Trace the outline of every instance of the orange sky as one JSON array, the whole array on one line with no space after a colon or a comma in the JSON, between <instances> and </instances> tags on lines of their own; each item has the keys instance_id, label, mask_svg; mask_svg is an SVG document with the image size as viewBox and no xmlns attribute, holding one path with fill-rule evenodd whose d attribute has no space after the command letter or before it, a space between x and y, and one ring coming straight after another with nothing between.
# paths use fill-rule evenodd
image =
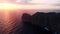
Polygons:
<instances>
[{"instance_id":1,"label":"orange sky","mask_svg":"<svg viewBox=\"0 0 60 34\"><path fill-rule=\"evenodd\" d=\"M13 10L13 9L60 9L60 6L52 6L52 5L48 5L53 3L56 3L51 0L51 1L47 2L47 0L45 1L44 0L39 0L40 1L40 3L42 3L42 4L35 4L33 5L33 4L16 4L16 3L11 3L11 2L9 2L9 0L3 0L0 2L0 8L1 10L7 10L8 9L8 10ZM32 3L39 3L38 0L35 0L35 1L33 0L33 1L31 1ZM49 3L45 5L45 4L43 4L43 3ZM17 0L16 0L17 1ZM52 2L51 1L52 1Z\"/></svg>"},{"instance_id":2,"label":"orange sky","mask_svg":"<svg viewBox=\"0 0 60 34\"><path fill-rule=\"evenodd\" d=\"M19 4L7 3L0 3L0 9L6 9L10 10L13 9L11 10L16 9L60 9L60 6L55 6L43 5L25 5Z\"/></svg>"}]
</instances>

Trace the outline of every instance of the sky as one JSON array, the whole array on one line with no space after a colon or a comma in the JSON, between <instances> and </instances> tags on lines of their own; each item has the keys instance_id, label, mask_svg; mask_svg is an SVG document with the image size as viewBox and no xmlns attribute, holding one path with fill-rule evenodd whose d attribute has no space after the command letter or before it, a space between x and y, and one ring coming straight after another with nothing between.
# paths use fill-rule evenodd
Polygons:
<instances>
[{"instance_id":1,"label":"sky","mask_svg":"<svg viewBox=\"0 0 60 34\"><path fill-rule=\"evenodd\" d=\"M4 0L6 1L14 3L21 3L30 4L28 3L34 4L32 3L36 4L38 4L42 5L40 4L49 5L60 5L60 0Z\"/></svg>"},{"instance_id":2,"label":"sky","mask_svg":"<svg viewBox=\"0 0 60 34\"><path fill-rule=\"evenodd\" d=\"M0 6L3 6L1 5L5 3L6 5L4 6L8 5L6 6L10 5L12 6L8 6L12 8L13 7L20 9L60 9L60 0L0 0ZM15 7L16 6L18 7ZM6 7L5 6L5 8L6 8Z\"/></svg>"}]
</instances>

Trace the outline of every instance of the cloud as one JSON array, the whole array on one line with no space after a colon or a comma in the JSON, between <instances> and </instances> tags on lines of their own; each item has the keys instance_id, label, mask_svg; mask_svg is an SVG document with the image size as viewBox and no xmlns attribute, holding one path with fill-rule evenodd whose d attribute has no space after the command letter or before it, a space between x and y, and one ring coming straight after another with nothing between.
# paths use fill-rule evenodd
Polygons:
<instances>
[{"instance_id":1,"label":"cloud","mask_svg":"<svg viewBox=\"0 0 60 34\"><path fill-rule=\"evenodd\" d=\"M56 4L53 4L53 6L60 6L60 3Z\"/></svg>"},{"instance_id":2,"label":"cloud","mask_svg":"<svg viewBox=\"0 0 60 34\"><path fill-rule=\"evenodd\" d=\"M60 1L57 2L51 5L56 6L60 6Z\"/></svg>"},{"instance_id":3,"label":"cloud","mask_svg":"<svg viewBox=\"0 0 60 34\"><path fill-rule=\"evenodd\" d=\"M29 4L36 5L44 5L55 6L60 6L60 0L9 0L9 2L19 4L26 4L31 5Z\"/></svg>"}]
</instances>

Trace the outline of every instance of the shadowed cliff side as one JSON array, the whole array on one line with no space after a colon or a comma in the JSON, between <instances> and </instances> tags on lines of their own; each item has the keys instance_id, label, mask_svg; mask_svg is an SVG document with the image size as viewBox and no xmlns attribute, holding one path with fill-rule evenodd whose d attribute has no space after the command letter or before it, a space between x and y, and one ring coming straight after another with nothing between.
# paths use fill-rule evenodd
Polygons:
<instances>
[{"instance_id":1,"label":"shadowed cliff side","mask_svg":"<svg viewBox=\"0 0 60 34\"><path fill-rule=\"evenodd\" d=\"M37 25L37 21L40 22L38 21L40 20L35 21L36 19L35 17L32 21L33 16L30 15L26 13L24 13L22 17L22 21L24 26L23 27L23 34L54 34L52 32L45 29L44 30L44 26L43 28L40 24L44 22L42 22L38 24ZM34 19L35 23L32 22ZM41 17L40 21L42 19ZM39 14L38 15L39 17ZM43 17L43 16L42 15L42 17Z\"/></svg>"}]
</instances>

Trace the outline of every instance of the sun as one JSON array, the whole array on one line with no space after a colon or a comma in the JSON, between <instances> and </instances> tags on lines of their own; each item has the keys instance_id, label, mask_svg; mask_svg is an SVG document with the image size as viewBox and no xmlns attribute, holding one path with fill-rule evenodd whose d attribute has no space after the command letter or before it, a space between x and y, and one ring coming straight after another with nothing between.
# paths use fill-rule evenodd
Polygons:
<instances>
[{"instance_id":1,"label":"sun","mask_svg":"<svg viewBox=\"0 0 60 34\"><path fill-rule=\"evenodd\" d=\"M11 5L7 3L3 3L3 5L4 9L8 9Z\"/></svg>"},{"instance_id":2,"label":"sun","mask_svg":"<svg viewBox=\"0 0 60 34\"><path fill-rule=\"evenodd\" d=\"M0 8L7 10L8 9L9 10L13 9L17 9L21 6L20 5L11 3L1 3L0 6Z\"/></svg>"},{"instance_id":3,"label":"sun","mask_svg":"<svg viewBox=\"0 0 60 34\"><path fill-rule=\"evenodd\" d=\"M6 3L5 3L2 5L6 8L8 8L9 5Z\"/></svg>"}]
</instances>

